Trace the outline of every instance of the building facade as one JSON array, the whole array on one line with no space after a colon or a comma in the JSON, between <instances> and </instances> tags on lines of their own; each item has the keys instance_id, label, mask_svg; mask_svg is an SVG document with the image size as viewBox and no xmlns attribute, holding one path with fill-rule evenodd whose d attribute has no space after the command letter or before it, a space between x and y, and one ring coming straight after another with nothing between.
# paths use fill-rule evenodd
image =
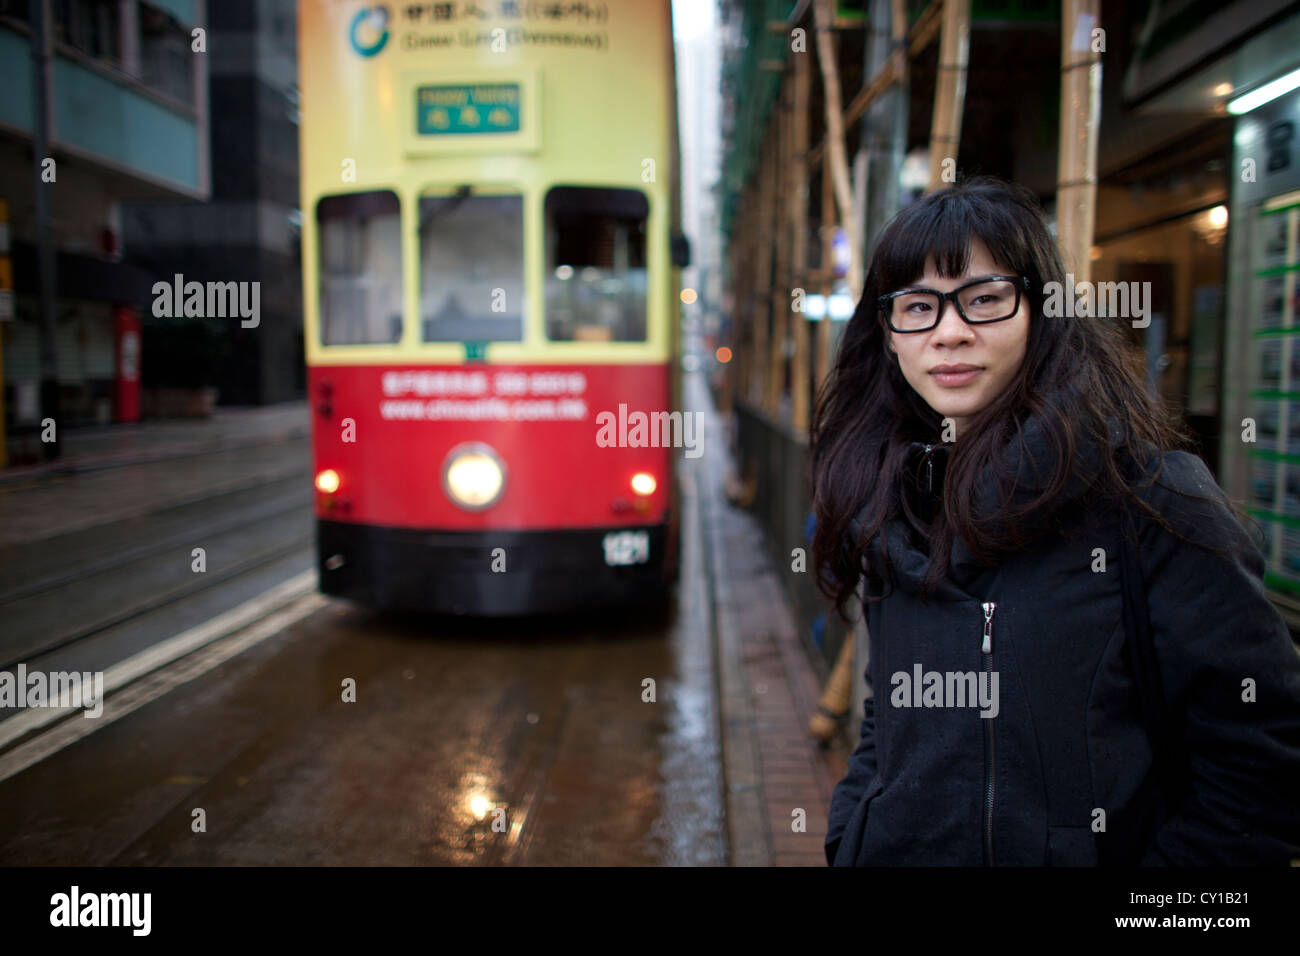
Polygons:
<instances>
[{"instance_id":1,"label":"building facade","mask_svg":"<svg viewBox=\"0 0 1300 956\"><path fill-rule=\"evenodd\" d=\"M201 203L179 203L173 200L128 204L122 215L129 258L166 280L179 273L188 281L257 283L260 314L256 326L226 318L209 318L204 326L211 346L211 361L181 374L200 375L215 389L220 404L263 404L299 398L305 394L299 236L297 51L296 4L291 0L231 0L208 6L212 189L210 199ZM151 328L146 318L146 347Z\"/></svg>"},{"instance_id":2,"label":"building facade","mask_svg":"<svg viewBox=\"0 0 1300 956\"><path fill-rule=\"evenodd\" d=\"M133 201L202 200L209 192L207 96L208 58L194 49L205 13L203 0L43 0L50 41L48 69L37 74L28 0L0 0L0 197L7 207L13 277L13 317L0 323L6 432L19 440L18 457L23 458L22 435L36 427L41 415L41 325L37 275L37 188L47 190L56 266L55 344L60 425L132 419L138 413L125 386L139 379L139 315L148 308L152 275L124 258L122 204ZM48 155L34 156L39 82L46 88Z\"/></svg>"}]
</instances>

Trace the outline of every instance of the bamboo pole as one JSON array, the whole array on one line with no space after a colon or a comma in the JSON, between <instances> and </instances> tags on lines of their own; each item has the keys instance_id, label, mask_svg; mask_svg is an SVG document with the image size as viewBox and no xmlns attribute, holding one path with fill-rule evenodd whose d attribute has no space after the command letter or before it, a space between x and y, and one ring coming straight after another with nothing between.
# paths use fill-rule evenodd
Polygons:
<instances>
[{"instance_id":1,"label":"bamboo pole","mask_svg":"<svg viewBox=\"0 0 1300 956\"><path fill-rule=\"evenodd\" d=\"M939 29L941 21L940 15L944 5L943 0L932 0L922 12L908 34L908 56L914 57L927 47Z\"/></svg>"},{"instance_id":2,"label":"bamboo pole","mask_svg":"<svg viewBox=\"0 0 1300 956\"><path fill-rule=\"evenodd\" d=\"M774 415L778 411L784 387L786 339L791 302L789 268L790 252L789 241L788 197L791 191L790 167L788 163L790 115L789 100L790 88L787 71L782 78L774 108L773 124L775 137L774 152L776 190L774 197L774 247L776 262L773 274L774 281L771 292L773 331L770 347L770 373L767 400L767 410Z\"/></svg>"},{"instance_id":3,"label":"bamboo pole","mask_svg":"<svg viewBox=\"0 0 1300 956\"><path fill-rule=\"evenodd\" d=\"M781 323L780 382L779 395L784 401L793 347L793 328L795 316L793 309L793 290L798 284L794 272L793 241L794 235L793 196L803 185L796 179L793 162L794 152L794 90L793 69L792 65L783 80L782 167L785 177L785 186L780 195L783 222L782 237L783 254L781 272L783 278ZM784 417L788 425L793 423L792 387L789 400L786 404Z\"/></svg>"},{"instance_id":4,"label":"bamboo pole","mask_svg":"<svg viewBox=\"0 0 1300 956\"><path fill-rule=\"evenodd\" d=\"M832 32L831 0L814 0L818 54L823 80L827 129L826 134L827 151L834 185L834 193L841 223L845 224L849 239L850 255L849 281L852 295L855 300L861 295L861 246L855 241L855 230L846 227L852 222L853 196L844 142L844 126L836 48Z\"/></svg>"},{"instance_id":5,"label":"bamboo pole","mask_svg":"<svg viewBox=\"0 0 1300 956\"><path fill-rule=\"evenodd\" d=\"M891 38L894 45L894 52L891 58L892 64L893 80L901 84L906 84L909 64L907 43L908 31L906 8L906 0L891 0Z\"/></svg>"},{"instance_id":6,"label":"bamboo pole","mask_svg":"<svg viewBox=\"0 0 1300 956\"><path fill-rule=\"evenodd\" d=\"M1091 253L1095 224L1097 156L1102 70L1099 52L1093 52L1093 30L1099 26L1101 0L1064 0L1062 14L1061 90L1057 201L1057 235L1066 266L1078 283L1090 281Z\"/></svg>"},{"instance_id":7,"label":"bamboo pole","mask_svg":"<svg viewBox=\"0 0 1300 956\"><path fill-rule=\"evenodd\" d=\"M766 383L766 361L769 345L771 262L772 237L771 217L774 189L772 185L773 165L770 160L771 140L770 125L762 143L758 167L759 188L757 214L757 227L754 232L756 242L752 290L757 303L754 312L754 346L751 358L754 372L750 395L746 396L753 406L760 408L765 405Z\"/></svg>"},{"instance_id":8,"label":"bamboo pole","mask_svg":"<svg viewBox=\"0 0 1300 956\"><path fill-rule=\"evenodd\" d=\"M833 238L836 222L833 212L834 207L829 154L823 157L822 167L821 231L822 245L820 290L828 306L817 326L816 382L819 391L829 373L830 361L831 320L829 314L829 300L833 279L832 257L833 251Z\"/></svg>"},{"instance_id":9,"label":"bamboo pole","mask_svg":"<svg viewBox=\"0 0 1300 956\"><path fill-rule=\"evenodd\" d=\"M761 166L756 163L752 198L752 206L749 220L746 297L749 320L749 352L746 356L749 380L749 387L745 394L746 401L754 405L762 387L762 376L759 364L765 352L765 299L758 293L761 279L760 257L762 253L762 217L765 188ZM759 154L761 159L762 147L760 143Z\"/></svg>"},{"instance_id":10,"label":"bamboo pole","mask_svg":"<svg viewBox=\"0 0 1300 956\"><path fill-rule=\"evenodd\" d=\"M970 0L944 0L942 12L942 26L940 38L940 50L930 144L930 176L927 194L952 184L944 181L945 161L952 160L950 168L954 174L959 147L961 122L963 113L969 49L969 12Z\"/></svg>"},{"instance_id":11,"label":"bamboo pole","mask_svg":"<svg viewBox=\"0 0 1300 956\"><path fill-rule=\"evenodd\" d=\"M790 217L792 226L791 255L792 285L803 288L806 297L808 293L807 243L808 197L810 169L808 161L810 81L808 53L794 55L791 165L794 188L790 192ZM809 422L809 376L808 323L804 311L793 313L794 349L792 373L792 422L796 435L802 436L807 433Z\"/></svg>"},{"instance_id":12,"label":"bamboo pole","mask_svg":"<svg viewBox=\"0 0 1300 956\"><path fill-rule=\"evenodd\" d=\"M731 318L730 346L732 350L731 360L724 373L728 410L734 408L736 393L744 395L744 383L742 377L743 364L742 357L744 336L746 332L743 321L743 284L742 257L744 213L743 204L740 212L734 220L731 241L728 246Z\"/></svg>"},{"instance_id":13,"label":"bamboo pole","mask_svg":"<svg viewBox=\"0 0 1300 956\"><path fill-rule=\"evenodd\" d=\"M854 97L844 112L843 127L846 129L860 119L872 102L896 82L895 65L892 61L885 64Z\"/></svg>"},{"instance_id":14,"label":"bamboo pole","mask_svg":"<svg viewBox=\"0 0 1300 956\"><path fill-rule=\"evenodd\" d=\"M782 270L787 248L783 238L785 179L783 164L783 139L784 127L779 88L770 125L772 140L770 161L773 167L772 183L771 232L772 267L769 273L769 295L771 323L768 347L768 375L765 407L769 414L775 414L782 388L780 376L780 361L782 354L782 335L786 310L784 277Z\"/></svg>"},{"instance_id":15,"label":"bamboo pole","mask_svg":"<svg viewBox=\"0 0 1300 956\"><path fill-rule=\"evenodd\" d=\"M734 289L736 314L738 318L733 359L737 364L738 395L742 401L748 401L753 387L753 373L751 357L754 342L756 321L753 308L753 263L756 252L754 245L754 206L758 192L757 183L752 181L742 189L741 208L741 219L738 223L736 250L737 265Z\"/></svg>"}]
</instances>

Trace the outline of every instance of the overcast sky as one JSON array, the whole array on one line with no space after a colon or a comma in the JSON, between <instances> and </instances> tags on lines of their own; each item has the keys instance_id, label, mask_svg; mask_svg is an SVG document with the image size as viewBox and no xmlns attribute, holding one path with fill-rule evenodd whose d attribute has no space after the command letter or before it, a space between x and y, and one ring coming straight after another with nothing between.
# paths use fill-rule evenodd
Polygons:
<instances>
[{"instance_id":1,"label":"overcast sky","mask_svg":"<svg viewBox=\"0 0 1300 956\"><path fill-rule=\"evenodd\" d=\"M713 30L716 0L673 0L674 34L679 41Z\"/></svg>"}]
</instances>

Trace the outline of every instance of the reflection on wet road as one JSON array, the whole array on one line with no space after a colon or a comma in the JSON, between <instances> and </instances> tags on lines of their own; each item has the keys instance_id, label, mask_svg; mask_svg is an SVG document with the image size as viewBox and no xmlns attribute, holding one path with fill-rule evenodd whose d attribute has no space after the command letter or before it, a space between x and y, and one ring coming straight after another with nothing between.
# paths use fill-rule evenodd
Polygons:
<instances>
[{"instance_id":1,"label":"reflection on wet road","mask_svg":"<svg viewBox=\"0 0 1300 956\"><path fill-rule=\"evenodd\" d=\"M509 622L385 615L332 600L295 623L0 783L0 864L358 864L719 865L727 863L709 606L693 488L688 474L681 583L671 603L657 608ZM31 634L41 634L38 594L24 596ZM59 650L61 666L78 667L74 645ZM249 498L250 524L264 520L265 505ZM136 535L146 542L160 530L137 520ZM132 649L129 623L119 625L124 654ZM49 589L50 601L69 585Z\"/></svg>"}]
</instances>

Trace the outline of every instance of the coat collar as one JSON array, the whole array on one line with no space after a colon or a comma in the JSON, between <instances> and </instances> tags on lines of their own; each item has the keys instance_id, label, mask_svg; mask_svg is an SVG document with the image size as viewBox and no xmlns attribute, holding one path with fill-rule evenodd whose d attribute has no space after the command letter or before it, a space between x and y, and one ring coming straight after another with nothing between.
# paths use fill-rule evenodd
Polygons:
<instances>
[{"instance_id":1,"label":"coat collar","mask_svg":"<svg viewBox=\"0 0 1300 956\"><path fill-rule=\"evenodd\" d=\"M1039 417L1031 415L976 482L973 511L977 521L993 524L1006 522L1006 511L1025 507L1047 488L1059 457L1069 455L1071 462L1065 486L1049 507L1017 517L1017 524L1027 538L1034 539L1048 529L1064 508L1080 500L1096 483L1103 465L1097 444L1089 435L1080 435L1072 452L1058 447ZM903 485L914 495L929 497L928 507L941 507L943 485L955 445L914 442L910 445ZM915 543L905 518L899 515L883 528L895 585L916 593L929 568L929 555ZM940 582L934 597L941 599L970 599L967 588L981 575L991 570L976 560L964 539L955 538L948 572ZM1013 476L1013 491L1006 505L999 500L997 475ZM1120 423L1111 421L1112 436L1118 445Z\"/></svg>"}]
</instances>

